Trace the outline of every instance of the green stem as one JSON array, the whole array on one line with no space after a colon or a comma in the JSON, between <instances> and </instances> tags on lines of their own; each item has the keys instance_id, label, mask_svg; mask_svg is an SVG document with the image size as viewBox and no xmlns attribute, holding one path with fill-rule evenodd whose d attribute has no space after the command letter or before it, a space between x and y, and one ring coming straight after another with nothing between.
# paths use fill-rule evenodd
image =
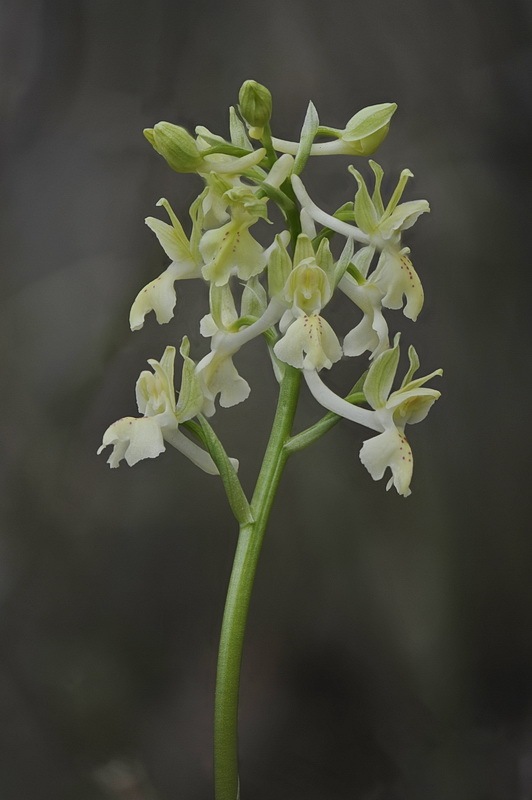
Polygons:
<instances>
[{"instance_id":1,"label":"green stem","mask_svg":"<svg viewBox=\"0 0 532 800\"><path fill-rule=\"evenodd\" d=\"M239 796L238 765L238 701L242 652L250 599L259 556L270 511L289 452L285 447L290 435L297 405L301 375L298 370L287 366L280 388L277 408L268 444L251 503L254 522L241 525L224 611L219 648L216 685L214 738L215 800L237 800Z\"/></svg>"},{"instance_id":2,"label":"green stem","mask_svg":"<svg viewBox=\"0 0 532 800\"><path fill-rule=\"evenodd\" d=\"M310 427L291 437L285 444L285 450L289 455L305 448L312 444L336 425L342 418L342 417L332 412L329 412L316 423ZM365 402L365 395L361 392L354 392L344 399L354 405L359 405Z\"/></svg>"}]
</instances>

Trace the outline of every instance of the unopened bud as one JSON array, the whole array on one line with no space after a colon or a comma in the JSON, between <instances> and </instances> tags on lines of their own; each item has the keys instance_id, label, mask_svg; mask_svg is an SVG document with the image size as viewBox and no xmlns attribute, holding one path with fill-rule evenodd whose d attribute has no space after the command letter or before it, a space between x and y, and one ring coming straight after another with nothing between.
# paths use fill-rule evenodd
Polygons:
<instances>
[{"instance_id":1,"label":"unopened bud","mask_svg":"<svg viewBox=\"0 0 532 800\"><path fill-rule=\"evenodd\" d=\"M351 118L341 136L342 141L348 144L350 152L355 155L370 155L375 152L386 137L389 130L390 121L397 108L396 103L385 103L364 108Z\"/></svg>"},{"instance_id":2,"label":"unopened bud","mask_svg":"<svg viewBox=\"0 0 532 800\"><path fill-rule=\"evenodd\" d=\"M170 167L176 171L182 173L195 172L201 166L203 159L194 139L184 128L168 122L163 121L156 124L153 129L144 129L143 134L157 152L164 157Z\"/></svg>"},{"instance_id":3,"label":"unopened bud","mask_svg":"<svg viewBox=\"0 0 532 800\"><path fill-rule=\"evenodd\" d=\"M272 110L272 99L270 91L264 86L252 80L248 80L243 83L239 93L239 104L242 115L247 122L254 128L262 128L270 121Z\"/></svg>"}]
</instances>

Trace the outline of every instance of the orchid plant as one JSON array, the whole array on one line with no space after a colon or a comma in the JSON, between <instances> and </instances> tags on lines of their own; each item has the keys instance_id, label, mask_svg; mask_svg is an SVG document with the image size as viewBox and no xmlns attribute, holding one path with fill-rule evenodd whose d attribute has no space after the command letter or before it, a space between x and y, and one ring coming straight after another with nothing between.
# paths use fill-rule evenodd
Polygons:
<instances>
[{"instance_id":1,"label":"orchid plant","mask_svg":"<svg viewBox=\"0 0 532 800\"><path fill-rule=\"evenodd\" d=\"M218 135L199 125L195 137L177 125L162 121L143 134L176 173L196 172L204 186L191 207L188 236L167 199L159 200L170 222L153 217L145 219L171 262L164 272L140 290L130 309L130 328L141 330L152 311L159 325L172 321L177 301L175 285L179 280L198 280L209 287L209 310L199 322L200 333L210 343L206 355L194 362L187 337L181 343L182 374L177 400L174 384L175 346L167 346L160 360L148 360L153 372L143 371L136 384L136 398L140 416L120 418L105 431L99 452L111 445L110 467L156 457L170 444L207 473L220 476L240 531L221 630L215 705L215 800L238 799L237 719L240 666L247 612L259 554L273 500L288 456L311 445L342 418L361 424L375 434L363 442L359 459L375 481L389 472L388 486L406 498L409 494L414 462L404 427L422 421L441 392L425 385L443 370L415 378L420 362L414 347L408 349L409 366L399 388L393 389L400 358L399 332L391 344L386 312L402 308L405 316L415 322L423 306L423 288L401 237L430 208L427 200L401 200L412 173L404 169L387 203L382 195L383 168L369 159L374 184L370 189L358 168L348 167L356 182L355 198L330 214L314 203L300 177L310 157L340 154L362 157L371 155L386 137L396 105L387 102L359 110L342 130L320 125L316 108L310 102L298 142L273 137L270 125L272 102L269 90L254 81L246 81L240 89L238 106L229 109L229 138ZM246 497L238 476L238 461L228 456L210 421L219 406L230 407L245 401L250 393L249 383L239 374L233 359L240 349L254 338L263 337L280 390L269 441L251 500ZM366 356L369 363L358 367L359 376L347 398L329 389L322 376L342 359ZM328 412L316 424L295 434L292 430L302 378L315 400ZM355 306L354 326L341 341L331 324L327 306L337 290ZM279 207L283 225L265 248L252 232L259 220L268 221L271 205ZM340 240L337 259L330 248L333 241Z\"/></svg>"}]
</instances>

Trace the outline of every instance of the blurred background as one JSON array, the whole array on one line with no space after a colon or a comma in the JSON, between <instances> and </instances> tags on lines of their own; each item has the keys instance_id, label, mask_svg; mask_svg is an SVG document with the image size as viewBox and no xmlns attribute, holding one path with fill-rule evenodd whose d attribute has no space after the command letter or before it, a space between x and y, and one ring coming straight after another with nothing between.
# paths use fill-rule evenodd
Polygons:
<instances>
[{"instance_id":1,"label":"blurred background","mask_svg":"<svg viewBox=\"0 0 532 800\"><path fill-rule=\"evenodd\" d=\"M121 416L135 414L134 384L146 361L189 333L195 359L208 351L196 328L207 301L193 281L181 284L176 320L158 327L151 316L141 332L128 329L128 308L139 289L164 269L168 261L143 220L166 195L183 218L200 185L195 177L173 174L144 140L141 129L162 119L227 133L227 111L247 77L264 82L274 94L274 133L296 139L310 98L324 123L340 127L364 105L396 100L400 106L379 156L390 189L404 166L415 172L406 199L428 198L432 209L405 238L426 291L426 308L415 326L395 311L389 324L418 348L424 373L443 366L442 397L425 423L409 430L416 461L412 496L406 500L371 480L357 457L366 432L346 422L288 465L274 510L257 577L244 658L241 700L241 778L243 800L529 800L532 796L532 591L530 371L530 301L532 5L524 0L409 0L186 3L176 0L5 0L0 9L3 145L0 347L1 380L0 629L0 795L3 800L201 800L212 796L211 725L217 639L237 532L218 481L201 473L176 452L112 472L96 451L106 426ZM219 412L213 421L229 452L240 459L247 489L253 483L270 425L275 392L264 349L258 341L241 352L237 366L253 387L247 405ZM329 211L354 196L345 157L311 164L306 174L310 192ZM349 359L326 377L337 392L350 387L361 368ZM320 411L304 391L298 425L307 425ZM344 332L354 323L345 304L334 301L331 312Z\"/></svg>"}]
</instances>

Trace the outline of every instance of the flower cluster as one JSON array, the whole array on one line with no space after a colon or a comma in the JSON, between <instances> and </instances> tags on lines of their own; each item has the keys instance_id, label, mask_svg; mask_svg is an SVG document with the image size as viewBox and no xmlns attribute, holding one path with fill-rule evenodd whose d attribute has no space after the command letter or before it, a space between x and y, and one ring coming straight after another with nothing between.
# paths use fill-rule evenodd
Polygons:
<instances>
[{"instance_id":1,"label":"flower cluster","mask_svg":"<svg viewBox=\"0 0 532 800\"><path fill-rule=\"evenodd\" d=\"M180 450L207 472L217 473L217 468L208 452L190 438L194 432L189 423L197 415L213 416L217 404L227 408L247 400L251 386L237 371L233 358L246 343L262 335L270 353L275 377L280 380L287 365L301 371L312 394L327 410L368 427L378 434L364 442L359 457L373 478L380 479L388 467L391 471L390 483L403 496L409 495L413 456L404 432L405 425L422 420L441 393L423 385L442 370L414 380L420 362L412 346L409 350L410 367L399 389L392 390L399 360L399 333L391 345L386 310L401 309L407 318L415 321L423 306L423 288L401 237L429 207L426 200L401 201L411 172L404 169L387 203L382 197L383 169L369 159L375 185L369 190L360 170L348 167L356 182L355 198L331 215L314 204L300 176L309 158L316 155L346 154L356 156L370 156L385 138L396 106L387 102L358 111L342 130L320 125L315 107L310 103L298 143L272 137L270 126L271 95L264 86L247 80L240 91L238 106L230 108L228 139L199 126L194 137L181 127L164 121L143 132L150 143L176 172L195 172L203 182L203 189L190 208L191 223L188 236L166 198L159 201L170 221L149 217L145 220L171 262L167 268L139 292L130 310L130 329L139 331L152 311L159 324L169 323L177 305L176 282L195 279L209 286L209 312L199 321L201 335L210 341L209 352L195 364L190 357L188 339L182 343L183 375L177 402L173 379L174 347L167 347L160 362L149 360L154 373L142 372L137 384L137 403L141 418L122 418L107 429L100 449L113 445L109 463L115 468L123 458L129 465L159 455L168 443ZM357 406L330 391L319 375L344 357L354 357L368 354L369 368L362 386L367 407ZM337 289L355 306L353 327L341 341L326 316L328 304ZM271 205L279 207L285 223L268 247L261 244L256 232L261 223L268 222ZM337 236L345 242L335 259L330 244Z\"/></svg>"}]
</instances>

